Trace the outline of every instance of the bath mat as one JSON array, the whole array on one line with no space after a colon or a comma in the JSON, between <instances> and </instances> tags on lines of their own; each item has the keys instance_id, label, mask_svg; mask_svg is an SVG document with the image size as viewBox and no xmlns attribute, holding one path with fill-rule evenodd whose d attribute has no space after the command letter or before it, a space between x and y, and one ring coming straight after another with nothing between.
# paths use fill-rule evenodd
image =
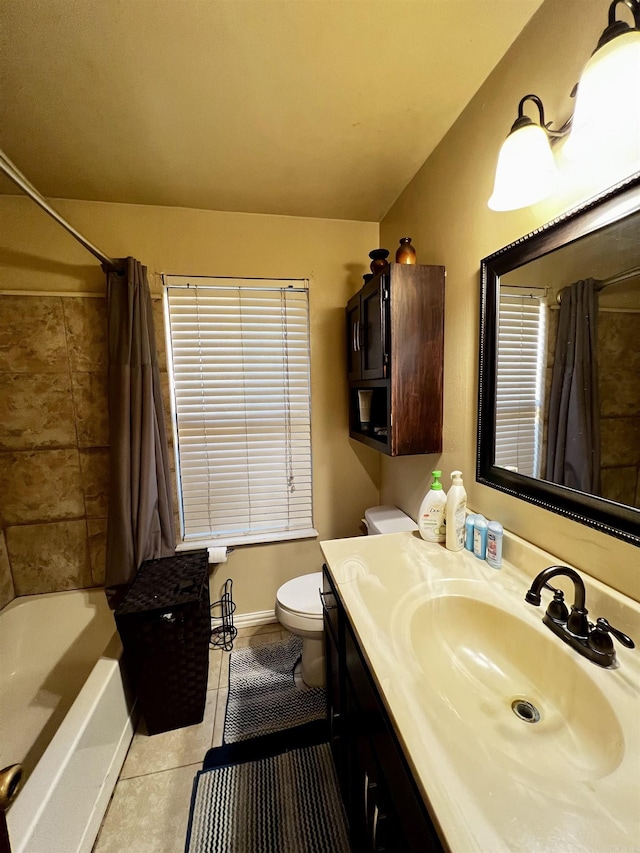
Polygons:
<instances>
[{"instance_id":1,"label":"bath mat","mask_svg":"<svg viewBox=\"0 0 640 853\"><path fill-rule=\"evenodd\" d=\"M291 728L326 717L326 694L323 688L310 688L294 679L294 668L301 655L302 641L300 637L292 635L287 639L279 642L234 650L230 655L229 686L224 728L223 743L228 744Z\"/></svg>"},{"instance_id":2,"label":"bath mat","mask_svg":"<svg viewBox=\"0 0 640 853\"><path fill-rule=\"evenodd\" d=\"M270 757L289 751L329 742L330 736L330 730L328 720L324 718L287 729L216 747L210 748L205 755L203 762L202 769L207 770L232 764L254 761Z\"/></svg>"},{"instance_id":3,"label":"bath mat","mask_svg":"<svg viewBox=\"0 0 640 853\"><path fill-rule=\"evenodd\" d=\"M312 853L349 853L346 823L329 745L320 745L294 750L269 758L198 772L194 783L185 853Z\"/></svg>"}]
</instances>

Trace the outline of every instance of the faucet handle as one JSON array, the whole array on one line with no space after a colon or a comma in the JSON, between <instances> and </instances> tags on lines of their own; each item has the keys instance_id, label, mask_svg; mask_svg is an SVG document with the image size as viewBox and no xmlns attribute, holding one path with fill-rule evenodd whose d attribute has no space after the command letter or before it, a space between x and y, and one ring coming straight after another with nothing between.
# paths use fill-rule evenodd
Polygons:
<instances>
[{"instance_id":1,"label":"faucet handle","mask_svg":"<svg viewBox=\"0 0 640 853\"><path fill-rule=\"evenodd\" d=\"M613 644L609 635L615 637L621 644L630 649L635 648L635 642L625 634L612 626L608 622L605 618L600 617L596 621L596 627L590 632L589 639L589 646L595 651L605 653L613 651Z\"/></svg>"},{"instance_id":2,"label":"faucet handle","mask_svg":"<svg viewBox=\"0 0 640 853\"><path fill-rule=\"evenodd\" d=\"M559 589L554 589L554 598L549 604L546 613L554 622L562 624L567 623L569 616L569 612L564 601L564 593Z\"/></svg>"}]
</instances>

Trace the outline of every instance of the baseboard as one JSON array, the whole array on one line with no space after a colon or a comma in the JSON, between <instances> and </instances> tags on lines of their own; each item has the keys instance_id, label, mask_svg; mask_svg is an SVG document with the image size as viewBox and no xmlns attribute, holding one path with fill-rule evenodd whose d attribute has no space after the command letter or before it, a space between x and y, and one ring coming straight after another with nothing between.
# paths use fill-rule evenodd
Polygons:
<instances>
[{"instance_id":1,"label":"baseboard","mask_svg":"<svg viewBox=\"0 0 640 853\"><path fill-rule=\"evenodd\" d=\"M274 609L244 614L234 614L233 619L235 627L250 627L269 624L277 621Z\"/></svg>"}]
</instances>

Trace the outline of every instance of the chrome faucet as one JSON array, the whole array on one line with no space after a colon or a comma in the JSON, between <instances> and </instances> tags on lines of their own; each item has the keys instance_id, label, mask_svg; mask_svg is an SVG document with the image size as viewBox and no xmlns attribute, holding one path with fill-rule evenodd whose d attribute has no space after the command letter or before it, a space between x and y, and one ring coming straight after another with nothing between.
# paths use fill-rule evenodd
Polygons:
<instances>
[{"instance_id":1,"label":"chrome faucet","mask_svg":"<svg viewBox=\"0 0 640 853\"><path fill-rule=\"evenodd\" d=\"M606 619L598 618L594 626L587 618L588 611L585 606L586 594L583 580L575 570L565 566L550 566L536 576L525 596L525 600L535 606L541 605L541 591L544 586L548 588L555 594L543 618L543 623L566 643L592 662L602 667L610 669L617 668L618 664L610 634L627 648L634 648L635 644L629 637L609 624ZM549 579L559 575L568 577L574 584L574 601L570 614L564 602L564 593L549 584Z\"/></svg>"}]
</instances>

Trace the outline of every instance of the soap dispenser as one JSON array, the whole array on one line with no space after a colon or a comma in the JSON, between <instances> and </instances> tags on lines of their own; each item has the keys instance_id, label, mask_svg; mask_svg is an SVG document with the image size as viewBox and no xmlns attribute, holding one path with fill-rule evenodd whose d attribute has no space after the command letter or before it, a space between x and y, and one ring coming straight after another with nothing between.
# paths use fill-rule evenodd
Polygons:
<instances>
[{"instance_id":1,"label":"soap dispenser","mask_svg":"<svg viewBox=\"0 0 640 853\"><path fill-rule=\"evenodd\" d=\"M427 541L445 543L445 511L447 499L439 479L442 475L442 471L432 471L433 483L423 499L419 509L418 526L422 538Z\"/></svg>"}]
</instances>

